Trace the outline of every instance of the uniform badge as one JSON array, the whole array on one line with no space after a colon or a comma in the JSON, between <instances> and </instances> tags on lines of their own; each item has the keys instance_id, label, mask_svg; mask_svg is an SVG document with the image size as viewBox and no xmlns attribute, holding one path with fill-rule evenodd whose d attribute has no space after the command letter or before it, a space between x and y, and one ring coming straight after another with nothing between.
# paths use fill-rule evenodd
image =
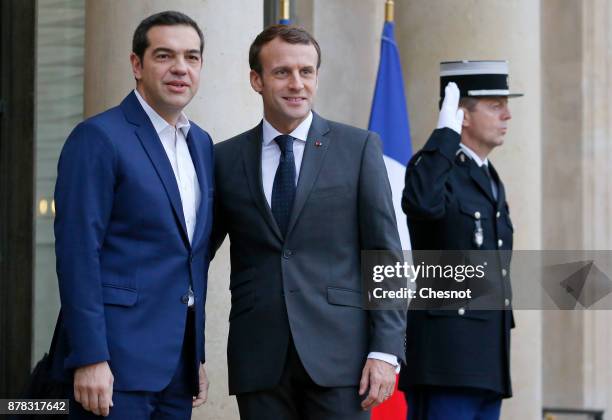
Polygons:
<instances>
[{"instance_id":1,"label":"uniform badge","mask_svg":"<svg viewBox=\"0 0 612 420\"><path fill-rule=\"evenodd\" d=\"M466 159L466 157L461 148L459 148L456 153L457 158L458 158L461 163L464 163Z\"/></svg>"}]
</instances>

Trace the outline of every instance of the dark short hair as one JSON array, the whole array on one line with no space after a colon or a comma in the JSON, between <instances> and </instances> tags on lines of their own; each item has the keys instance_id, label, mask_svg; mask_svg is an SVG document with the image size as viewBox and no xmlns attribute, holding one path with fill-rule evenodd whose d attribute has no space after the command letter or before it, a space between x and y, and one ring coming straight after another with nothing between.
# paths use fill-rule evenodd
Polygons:
<instances>
[{"instance_id":1,"label":"dark short hair","mask_svg":"<svg viewBox=\"0 0 612 420\"><path fill-rule=\"evenodd\" d=\"M459 106L465 108L469 111L474 111L475 108L479 100L477 97L461 97L459 102Z\"/></svg>"},{"instance_id":2,"label":"dark short hair","mask_svg":"<svg viewBox=\"0 0 612 420\"><path fill-rule=\"evenodd\" d=\"M143 62L144 53L150 44L147 35L148 31L153 27L158 26L165 26L186 25L192 27L197 33L200 39L200 54L203 54L204 44L204 38L201 30L195 21L188 16L180 12L174 11L166 11L154 14L142 20L136 29L133 35L132 50Z\"/></svg>"},{"instance_id":3,"label":"dark short hair","mask_svg":"<svg viewBox=\"0 0 612 420\"><path fill-rule=\"evenodd\" d=\"M304 29L296 26L276 24L268 27L258 35L250 46L249 55L249 64L251 69L261 74L262 68L259 56L263 46L278 37L287 43L294 44L313 45L317 53L317 70L320 66L321 62L321 52L319 44L313 36Z\"/></svg>"}]
</instances>

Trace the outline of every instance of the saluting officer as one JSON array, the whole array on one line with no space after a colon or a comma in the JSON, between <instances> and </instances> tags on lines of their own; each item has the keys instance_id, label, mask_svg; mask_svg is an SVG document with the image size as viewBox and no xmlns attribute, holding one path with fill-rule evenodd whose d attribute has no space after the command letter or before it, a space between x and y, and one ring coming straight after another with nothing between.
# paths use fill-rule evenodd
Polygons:
<instances>
[{"instance_id":1,"label":"saluting officer","mask_svg":"<svg viewBox=\"0 0 612 420\"><path fill-rule=\"evenodd\" d=\"M442 104L437 127L425 145L411 160L407 169L402 204L406 217L414 250L468 250L511 251L513 230L503 184L487 156L494 148L503 144L511 116L507 98L522 95L508 93L508 61L462 61L440 63L440 91ZM511 398L510 361L510 330L513 326L509 280L509 252L498 252L487 280L496 287L500 302L498 310L472 310L468 302L452 310L409 310L406 335L406 365L401 370L400 388L405 391L409 406L409 420L454 420L499 419L502 398Z\"/></svg>"}]
</instances>

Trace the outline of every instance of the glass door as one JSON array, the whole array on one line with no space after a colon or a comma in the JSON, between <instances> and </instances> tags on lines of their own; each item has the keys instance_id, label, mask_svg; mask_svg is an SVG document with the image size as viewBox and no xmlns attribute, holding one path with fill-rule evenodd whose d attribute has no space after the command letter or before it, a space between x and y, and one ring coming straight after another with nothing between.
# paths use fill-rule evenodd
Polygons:
<instances>
[{"instance_id":1,"label":"glass door","mask_svg":"<svg viewBox=\"0 0 612 420\"><path fill-rule=\"evenodd\" d=\"M59 297L55 265L53 223L55 210L53 194L60 151L69 133L83 118L85 0L38 0L37 5L36 68L35 173L35 243L33 327L34 333L32 358L34 363L48 350L56 320L59 307Z\"/></svg>"}]
</instances>

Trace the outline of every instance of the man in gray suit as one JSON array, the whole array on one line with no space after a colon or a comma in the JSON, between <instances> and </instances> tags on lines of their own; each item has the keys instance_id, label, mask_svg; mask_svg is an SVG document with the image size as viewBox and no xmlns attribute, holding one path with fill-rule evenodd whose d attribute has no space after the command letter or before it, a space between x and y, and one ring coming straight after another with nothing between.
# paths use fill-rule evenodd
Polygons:
<instances>
[{"instance_id":1,"label":"man in gray suit","mask_svg":"<svg viewBox=\"0 0 612 420\"><path fill-rule=\"evenodd\" d=\"M398 360L404 353L405 312L400 310L367 311L363 309L360 264L362 250L385 250L400 251L401 247L379 138L373 133L324 119L310 110L317 90L320 49L315 39L303 29L276 24L256 36L249 53L251 86L263 97L264 120L254 128L215 146L216 211L212 240L214 253L228 234L231 242L231 282L232 301L228 347L229 391L237 397L241 419L367 419L371 409L392 394Z\"/></svg>"}]
</instances>

